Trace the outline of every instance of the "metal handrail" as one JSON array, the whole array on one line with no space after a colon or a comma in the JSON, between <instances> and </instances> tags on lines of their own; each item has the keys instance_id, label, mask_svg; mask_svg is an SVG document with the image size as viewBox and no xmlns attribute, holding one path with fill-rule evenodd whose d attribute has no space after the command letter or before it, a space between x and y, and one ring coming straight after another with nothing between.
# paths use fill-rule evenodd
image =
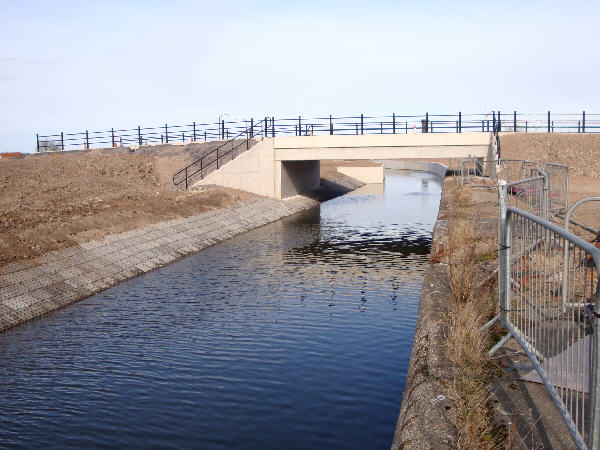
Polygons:
<instances>
[{"instance_id":1,"label":"metal handrail","mask_svg":"<svg viewBox=\"0 0 600 450\"><path fill-rule=\"evenodd\" d=\"M263 125L265 126L264 131L267 135L268 119L264 119L256 123L252 122L250 126L230 139L208 153L202 156L173 174L172 180L174 185L178 186L185 182L185 189L188 189L190 179L200 172L200 179L204 178L202 171L216 163L216 170L220 167L220 161L225 157L231 154L245 143L247 151L250 147L250 141L256 137L262 136L263 130ZM216 158L204 165L206 158L214 154ZM219 153L219 151L226 147L230 143L232 148L224 152ZM183 178L177 181L176 180L180 174L184 174ZM192 173L188 173L192 167L195 169ZM241 140L239 139L245 135L245 139ZM234 145L236 140L241 141ZM257 127L259 131L255 133ZM199 168L196 166L200 164Z\"/></svg>"}]
</instances>

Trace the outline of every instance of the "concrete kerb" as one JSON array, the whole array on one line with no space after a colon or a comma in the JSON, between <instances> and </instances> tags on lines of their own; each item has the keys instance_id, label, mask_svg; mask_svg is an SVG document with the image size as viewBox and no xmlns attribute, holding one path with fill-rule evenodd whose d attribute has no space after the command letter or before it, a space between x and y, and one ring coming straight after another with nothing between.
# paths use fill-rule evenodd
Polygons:
<instances>
[{"instance_id":1,"label":"concrete kerb","mask_svg":"<svg viewBox=\"0 0 600 450\"><path fill-rule=\"evenodd\" d=\"M101 240L83 243L79 246L50 252L32 261L7 265L0 276L0 332L45 314L134 277L158 268L236 235L280 219L316 205L318 201L302 196L297 196L282 200L255 198L235 205L230 209L214 210L194 216L166 221L121 233L109 235ZM347 183L355 189L361 184Z\"/></svg>"}]
</instances>

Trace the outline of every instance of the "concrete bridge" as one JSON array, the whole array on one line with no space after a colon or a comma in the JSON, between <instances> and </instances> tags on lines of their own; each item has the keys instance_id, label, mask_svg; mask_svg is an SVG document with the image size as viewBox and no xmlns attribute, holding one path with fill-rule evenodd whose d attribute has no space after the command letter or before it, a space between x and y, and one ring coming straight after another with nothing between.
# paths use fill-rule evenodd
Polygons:
<instances>
[{"instance_id":1,"label":"concrete bridge","mask_svg":"<svg viewBox=\"0 0 600 450\"><path fill-rule=\"evenodd\" d=\"M214 184L234 188L277 199L285 198L318 188L320 183L320 160L379 160L412 159L417 160L477 157L491 159L495 157L491 133L475 132L471 133L439 133L360 135L325 135L265 138L245 152L202 179L195 185ZM367 178L376 175L366 170ZM360 180L366 182L374 182L370 180ZM382 171L381 167L373 169Z\"/></svg>"}]
</instances>

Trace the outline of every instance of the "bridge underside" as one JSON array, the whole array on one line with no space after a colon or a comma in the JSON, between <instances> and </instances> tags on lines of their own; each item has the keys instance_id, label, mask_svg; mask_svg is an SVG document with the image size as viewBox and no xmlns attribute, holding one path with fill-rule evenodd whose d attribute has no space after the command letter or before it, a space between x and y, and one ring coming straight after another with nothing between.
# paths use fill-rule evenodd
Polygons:
<instances>
[{"instance_id":1,"label":"bridge underside","mask_svg":"<svg viewBox=\"0 0 600 450\"><path fill-rule=\"evenodd\" d=\"M320 160L386 160L403 159L462 158L471 157L492 158L490 133L439 134L353 135L346 136L342 135L266 138L252 148L208 175L196 184L215 184L244 190L257 194L279 199L288 197L317 188L320 180Z\"/></svg>"}]
</instances>

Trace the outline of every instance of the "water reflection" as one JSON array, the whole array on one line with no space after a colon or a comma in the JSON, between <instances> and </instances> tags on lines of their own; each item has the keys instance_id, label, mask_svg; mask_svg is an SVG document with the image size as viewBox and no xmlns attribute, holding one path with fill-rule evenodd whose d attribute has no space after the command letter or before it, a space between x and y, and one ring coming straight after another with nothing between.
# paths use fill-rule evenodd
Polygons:
<instances>
[{"instance_id":1,"label":"water reflection","mask_svg":"<svg viewBox=\"0 0 600 450\"><path fill-rule=\"evenodd\" d=\"M381 448L390 444L401 399L431 235L439 199L440 186L430 174L388 173L383 194L367 190L327 202L318 208L241 235L184 260L125 283L69 307L0 335L0 423L0 446L49 447L53 448L115 446L222 448L325 447Z\"/></svg>"}]
</instances>

